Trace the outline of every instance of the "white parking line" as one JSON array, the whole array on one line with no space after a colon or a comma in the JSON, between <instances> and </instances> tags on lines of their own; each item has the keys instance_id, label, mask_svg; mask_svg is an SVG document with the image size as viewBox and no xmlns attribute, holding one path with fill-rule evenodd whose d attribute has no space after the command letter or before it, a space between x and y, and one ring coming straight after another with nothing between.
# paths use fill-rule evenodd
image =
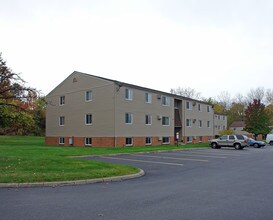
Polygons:
<instances>
[{"instance_id":1,"label":"white parking line","mask_svg":"<svg viewBox=\"0 0 273 220\"><path fill-rule=\"evenodd\" d=\"M183 153L188 154L186 153L194 154L198 154L207 155L211 156L209 155L215 156L213 155L218 156L216 155L225 156L240 156L242 155L235 153L237 154L231 153L223 153L219 152L219 153L217 152L213 153L215 152L210 152L194 151L187 151L189 152L183 151L176 151L180 153Z\"/></svg>"},{"instance_id":2,"label":"white parking line","mask_svg":"<svg viewBox=\"0 0 273 220\"><path fill-rule=\"evenodd\" d=\"M144 155L136 154L131 154L131 156L143 157L154 158L166 159L181 160L195 161L202 162L208 162L208 160L195 159L187 158L180 158L174 157L158 156Z\"/></svg>"},{"instance_id":3,"label":"white parking line","mask_svg":"<svg viewBox=\"0 0 273 220\"><path fill-rule=\"evenodd\" d=\"M104 156L99 156L102 158L111 159L118 160L131 161L138 162L149 163L158 164L165 165L180 166L184 166L184 164L177 163L173 163L159 162L154 161L140 160L133 159L123 158L114 157Z\"/></svg>"},{"instance_id":4,"label":"white parking line","mask_svg":"<svg viewBox=\"0 0 273 220\"><path fill-rule=\"evenodd\" d=\"M177 156L177 154L184 156L198 157L202 157L213 158L226 159L227 157L220 156L206 155L192 154L185 153L181 152L172 153L166 152L165 154L173 155Z\"/></svg>"}]
</instances>

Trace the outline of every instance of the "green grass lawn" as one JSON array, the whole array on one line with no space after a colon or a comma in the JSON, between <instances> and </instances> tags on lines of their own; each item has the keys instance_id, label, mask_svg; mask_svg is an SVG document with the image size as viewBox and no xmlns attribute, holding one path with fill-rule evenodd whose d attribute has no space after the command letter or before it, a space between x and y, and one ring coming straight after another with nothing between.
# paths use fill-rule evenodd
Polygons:
<instances>
[{"instance_id":1,"label":"green grass lawn","mask_svg":"<svg viewBox=\"0 0 273 220\"><path fill-rule=\"evenodd\" d=\"M72 158L68 156L97 155L123 153L128 153L147 152L163 150L179 149L197 147L209 147L205 144L174 146L167 145L155 147L120 147L116 148L72 147L46 146L43 137L32 137L10 136L0 136L0 183L16 183L33 182L77 180L98 178L116 176L136 173L140 170L131 166L119 165L89 160L85 160L78 158Z\"/></svg>"}]
</instances>

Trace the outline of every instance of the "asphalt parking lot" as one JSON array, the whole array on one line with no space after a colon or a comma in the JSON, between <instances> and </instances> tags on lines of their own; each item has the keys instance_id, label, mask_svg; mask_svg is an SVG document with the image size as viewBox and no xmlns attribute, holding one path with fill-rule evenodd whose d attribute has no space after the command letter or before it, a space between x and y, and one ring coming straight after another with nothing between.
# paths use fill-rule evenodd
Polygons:
<instances>
[{"instance_id":1,"label":"asphalt parking lot","mask_svg":"<svg viewBox=\"0 0 273 220\"><path fill-rule=\"evenodd\" d=\"M273 170L273 146L267 146L261 149L249 148L242 150L236 150L227 148L217 149L201 149L163 152L159 153L148 153L89 157L85 159L104 161L135 166L145 170L146 175L140 178L118 182L90 184L80 186L23 188L17 189L0 189L0 207L1 219L272 219L273 213L272 205L273 199Z\"/></svg>"}]
</instances>

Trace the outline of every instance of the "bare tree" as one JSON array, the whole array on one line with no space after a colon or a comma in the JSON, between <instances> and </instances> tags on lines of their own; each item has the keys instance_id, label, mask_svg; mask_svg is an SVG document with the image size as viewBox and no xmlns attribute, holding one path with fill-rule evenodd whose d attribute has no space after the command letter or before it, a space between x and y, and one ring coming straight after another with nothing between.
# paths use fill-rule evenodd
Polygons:
<instances>
[{"instance_id":1,"label":"bare tree","mask_svg":"<svg viewBox=\"0 0 273 220\"><path fill-rule=\"evenodd\" d=\"M266 100L267 104L272 105L273 105L273 89L267 89L265 96L266 96Z\"/></svg>"},{"instance_id":2,"label":"bare tree","mask_svg":"<svg viewBox=\"0 0 273 220\"><path fill-rule=\"evenodd\" d=\"M247 95L247 99L248 103L252 103L254 99L255 100L256 98L256 100L260 100L261 102L265 101L263 100L265 96L265 91L264 87L258 87L255 89L251 89Z\"/></svg>"},{"instance_id":3,"label":"bare tree","mask_svg":"<svg viewBox=\"0 0 273 220\"><path fill-rule=\"evenodd\" d=\"M223 106L222 107L226 110L230 109L232 102L231 96L229 92L227 91L223 91L220 93L221 94L217 96L217 99L216 99L219 104Z\"/></svg>"},{"instance_id":4,"label":"bare tree","mask_svg":"<svg viewBox=\"0 0 273 220\"><path fill-rule=\"evenodd\" d=\"M200 100L201 98L201 93L196 91L197 90L187 87L189 88L185 88L179 87L175 89L171 89L170 93L182 96L189 98Z\"/></svg>"}]
</instances>

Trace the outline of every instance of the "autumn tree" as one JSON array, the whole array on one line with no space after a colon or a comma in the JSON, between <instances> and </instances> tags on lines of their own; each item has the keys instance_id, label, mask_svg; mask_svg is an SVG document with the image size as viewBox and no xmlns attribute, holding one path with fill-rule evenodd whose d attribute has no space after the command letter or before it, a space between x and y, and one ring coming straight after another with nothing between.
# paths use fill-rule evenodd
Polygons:
<instances>
[{"instance_id":1,"label":"autumn tree","mask_svg":"<svg viewBox=\"0 0 273 220\"><path fill-rule=\"evenodd\" d=\"M270 125L270 116L266 110L265 109L265 105L260 102L262 101L255 99L254 99L252 103L249 103L246 110L245 111L245 129L246 131L255 135L255 137L260 134L264 135L268 134L271 130Z\"/></svg>"},{"instance_id":2,"label":"autumn tree","mask_svg":"<svg viewBox=\"0 0 273 220\"><path fill-rule=\"evenodd\" d=\"M18 74L13 72L6 64L2 57L2 55L0 52L0 133L5 134L26 134L29 130L33 129L34 123L33 118L31 114L31 110L33 110L33 104L37 97L37 92L35 89L25 86L25 82Z\"/></svg>"}]
</instances>

